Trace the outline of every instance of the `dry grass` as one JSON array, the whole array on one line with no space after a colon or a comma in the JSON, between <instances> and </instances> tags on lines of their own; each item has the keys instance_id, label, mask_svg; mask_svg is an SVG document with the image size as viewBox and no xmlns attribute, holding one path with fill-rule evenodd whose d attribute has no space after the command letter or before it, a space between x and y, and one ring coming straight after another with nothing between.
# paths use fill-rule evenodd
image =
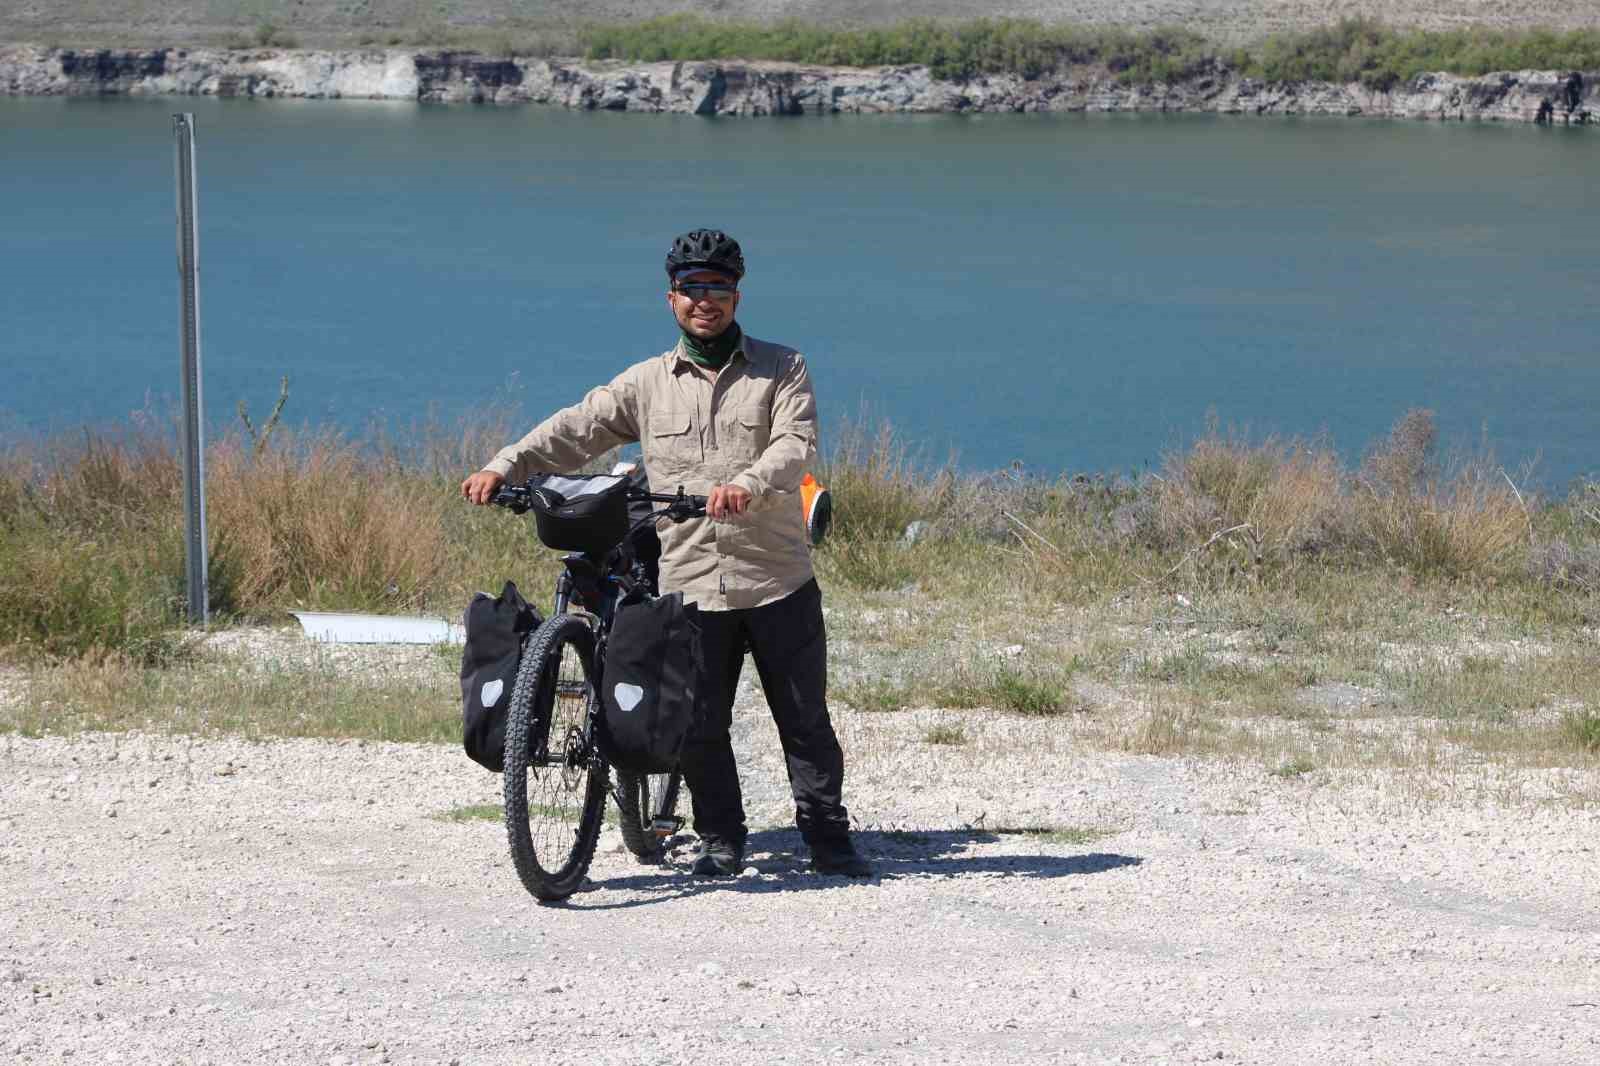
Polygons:
<instances>
[{"instance_id":1,"label":"dry grass","mask_svg":"<svg viewBox=\"0 0 1600 1066\"><path fill-rule=\"evenodd\" d=\"M1387 557L1419 570L1437 570L1456 575L1500 575L1520 550L1530 547L1533 537L1531 514L1511 478L1493 462L1492 452L1459 460L1451 472L1442 474L1434 457L1436 434L1431 411L1413 410L1399 420L1386 441L1369 455L1357 480L1356 520L1364 537Z\"/></svg>"},{"instance_id":2,"label":"dry grass","mask_svg":"<svg viewBox=\"0 0 1600 1066\"><path fill-rule=\"evenodd\" d=\"M1441 572L1457 576L1499 576L1530 539L1532 517L1524 498L1490 453L1460 458L1444 473L1433 455L1436 435L1431 411L1409 411L1353 475L1343 471L1331 447L1298 441L1255 444L1214 430L1186 452L1170 455L1153 491L1148 536L1161 547L1194 545L1184 564L1195 565L1220 556L1228 573L1267 566L1283 569L1329 554L1364 555L1398 563L1417 572Z\"/></svg>"},{"instance_id":3,"label":"dry grass","mask_svg":"<svg viewBox=\"0 0 1600 1066\"><path fill-rule=\"evenodd\" d=\"M868 430L862 421L843 423L832 448L817 474L828 487L835 501L835 517L829 540L850 548L866 543L892 544L899 541L913 521L937 522L947 514L958 479L949 467L929 472L923 457L912 453L887 424L880 424L875 431Z\"/></svg>"},{"instance_id":4,"label":"dry grass","mask_svg":"<svg viewBox=\"0 0 1600 1066\"><path fill-rule=\"evenodd\" d=\"M289 440L256 454L233 439L212 450L208 521L215 529L213 555L228 584L229 608L251 610L278 604L339 604L357 608L404 612L424 607L444 579L455 554L447 538L447 512L455 503L436 480L383 469L355 446L332 436L302 442Z\"/></svg>"},{"instance_id":5,"label":"dry grass","mask_svg":"<svg viewBox=\"0 0 1600 1066\"><path fill-rule=\"evenodd\" d=\"M474 591L513 576L539 587L553 575L549 554L532 542L529 524L502 511L470 508L458 498L459 471L471 469L492 451L474 433L434 433L423 448L404 455L380 441L359 443L331 434L298 434L281 430L256 442L229 436L207 449L207 496L211 605L219 619L271 619L294 607L455 614ZM184 604L181 473L170 437L144 428L114 440L54 441L32 453L15 450L0 465L0 644L14 655L59 658L113 651L150 663L170 654Z\"/></svg>"},{"instance_id":6,"label":"dry grass","mask_svg":"<svg viewBox=\"0 0 1600 1066\"><path fill-rule=\"evenodd\" d=\"M1292 562L1327 541L1337 524L1343 492L1343 475L1337 457L1329 447L1271 440L1259 445L1221 434L1215 428L1187 452L1167 456L1164 473L1151 489L1155 518L1155 534L1163 543L1207 545L1215 537L1244 550L1236 565L1260 566L1268 562Z\"/></svg>"},{"instance_id":7,"label":"dry grass","mask_svg":"<svg viewBox=\"0 0 1600 1066\"><path fill-rule=\"evenodd\" d=\"M42 446L36 451L13 450L0 467L0 604L0 646L54 656L79 654L97 647L113 647L154 661L169 652L173 618L183 592L181 523L176 522L179 472L173 455L143 436L111 445L86 436L82 441Z\"/></svg>"},{"instance_id":8,"label":"dry grass","mask_svg":"<svg viewBox=\"0 0 1600 1066\"><path fill-rule=\"evenodd\" d=\"M885 430L846 433L822 473L835 495L837 528L815 558L828 598L835 704L905 722L941 707L938 722L913 726L910 740L971 754L989 742L980 722L1036 725L1067 746L1241 761L1290 783L1373 769L1475 782L1470 787L1591 802L1600 765L1600 590L1585 560L1600 557L1600 488L1587 484L1552 502L1523 495L1486 455L1442 462L1435 454L1431 415L1413 411L1351 471L1322 443L1264 441L1214 431L1139 481L1083 476L1041 480L1014 469L979 477L923 467ZM455 740L458 727L453 654L432 656L434 674L359 676L319 662L248 667L195 650L176 622L182 575L175 461L164 437L138 434L117 441L73 440L7 454L0 467L0 638L26 667L27 701L0 710L5 729L127 728ZM275 431L262 446L240 437L212 449L211 521L218 607L238 617L272 618L291 605L455 612L471 592L511 576L540 593L549 586L553 555L532 544L525 520L456 502L456 482L502 438L430 425L410 435L417 447Z\"/></svg>"}]
</instances>

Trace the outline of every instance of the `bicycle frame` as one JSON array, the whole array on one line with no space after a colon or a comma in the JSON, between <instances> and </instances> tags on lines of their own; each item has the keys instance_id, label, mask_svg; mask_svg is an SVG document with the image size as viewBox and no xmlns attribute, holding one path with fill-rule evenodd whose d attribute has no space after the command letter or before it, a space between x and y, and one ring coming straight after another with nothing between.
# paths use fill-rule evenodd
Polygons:
<instances>
[{"instance_id":1,"label":"bicycle frame","mask_svg":"<svg viewBox=\"0 0 1600 1066\"><path fill-rule=\"evenodd\" d=\"M623 840L638 857L653 854L641 833L665 840L681 827L683 819L671 817L677 789L676 774L665 787L660 807L651 802L648 778L638 777L613 785L607 760L599 742L603 708L600 696L610 628L619 604L654 591L646 560L640 559L635 540L641 527L665 517L678 521L705 514L706 498L687 496L681 487L675 496L660 496L634 490L628 493L629 502L648 500L668 505L630 524L618 543L600 555L579 552L565 555L555 591L554 614L529 637L523 653L535 655L536 671L520 665L516 690L508 712L505 817L513 861L524 886L539 899L561 899L571 894L591 861L609 792L624 817ZM570 826L566 807L538 814L540 841L532 840L529 770L540 787L567 800L583 787L582 809L572 808L577 823ZM535 503L536 482L497 491L492 501L522 515ZM548 843L554 863L539 858ZM548 768L560 777L555 781L534 767ZM582 668L582 679L562 665ZM562 733L555 735L558 712ZM565 540L558 530L550 539ZM640 813L651 821L641 826Z\"/></svg>"},{"instance_id":2,"label":"bicycle frame","mask_svg":"<svg viewBox=\"0 0 1600 1066\"><path fill-rule=\"evenodd\" d=\"M570 553L562 556L563 569L557 580L553 608L554 616L581 612L595 635L594 676L603 676L606 647L612 621L619 601L641 587L653 592L641 562L630 551L634 535L645 526L667 518L675 522L705 514L706 498L686 494L681 486L675 495L630 491L629 501L647 501L668 505L634 521L618 545L599 561L586 553ZM593 698L586 709L581 751L566 753L571 762L604 759L596 742L600 703ZM528 510L531 490L527 485L502 487L492 501L521 514Z\"/></svg>"}]
</instances>

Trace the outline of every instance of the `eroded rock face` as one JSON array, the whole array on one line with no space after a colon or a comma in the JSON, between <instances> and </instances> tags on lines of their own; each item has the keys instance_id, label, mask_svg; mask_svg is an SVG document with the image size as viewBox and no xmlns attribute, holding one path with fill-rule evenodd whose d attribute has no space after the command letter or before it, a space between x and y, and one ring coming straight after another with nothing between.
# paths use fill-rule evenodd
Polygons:
<instances>
[{"instance_id":1,"label":"eroded rock face","mask_svg":"<svg viewBox=\"0 0 1600 1066\"><path fill-rule=\"evenodd\" d=\"M410 99L433 102L530 103L585 109L749 116L879 112L1190 111L1242 114L1317 114L1531 121L1587 122L1597 112L1593 74L1574 82L1569 72L1535 71L1504 72L1472 78L1430 72L1385 92L1351 84L1313 82L1269 83L1244 78L1220 67L1175 84L1126 85L1101 71L1067 70L1031 80L1015 75L984 75L961 81L938 81L926 67L833 68L781 63L625 63L490 57L468 52L223 50L94 51L0 47L0 93L32 95L192 95Z\"/></svg>"},{"instance_id":2,"label":"eroded rock face","mask_svg":"<svg viewBox=\"0 0 1600 1066\"><path fill-rule=\"evenodd\" d=\"M443 52L435 54L418 54L413 59L417 80L417 99L422 100L464 99L474 102L497 102L502 91L512 93L524 83L524 68L512 59L492 59L472 53Z\"/></svg>"},{"instance_id":3,"label":"eroded rock face","mask_svg":"<svg viewBox=\"0 0 1600 1066\"><path fill-rule=\"evenodd\" d=\"M171 49L146 52L106 50L90 52L19 47L0 48L0 93L19 95L193 95L335 98L418 98L418 73L414 55L398 52L330 52L263 50L237 51Z\"/></svg>"},{"instance_id":4,"label":"eroded rock face","mask_svg":"<svg viewBox=\"0 0 1600 1066\"><path fill-rule=\"evenodd\" d=\"M63 76L87 82L110 82L151 77L160 77L165 74L167 53L163 51L143 52L119 52L108 50L89 52L66 50L60 53L60 63Z\"/></svg>"}]
</instances>

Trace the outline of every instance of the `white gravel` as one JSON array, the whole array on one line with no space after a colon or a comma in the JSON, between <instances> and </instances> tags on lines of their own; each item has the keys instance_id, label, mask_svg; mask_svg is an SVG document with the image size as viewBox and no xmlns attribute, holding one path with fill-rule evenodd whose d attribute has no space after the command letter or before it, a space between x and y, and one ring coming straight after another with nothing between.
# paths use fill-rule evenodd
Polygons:
<instances>
[{"instance_id":1,"label":"white gravel","mask_svg":"<svg viewBox=\"0 0 1600 1066\"><path fill-rule=\"evenodd\" d=\"M1420 807L1400 782L1369 773L1340 783L1317 773L1289 782L1235 766L1078 752L1061 724L939 712L838 716L852 767L847 798L882 876L866 884L810 875L792 830L774 734L748 689L736 723L753 827L749 871L733 882L691 880L681 851L670 867L637 866L608 830L587 889L562 906L538 906L517 884L498 823L441 821L442 811L499 801L499 781L447 746L112 735L0 740L0 1061L24 1063L457 1063L895 1062L1592 1063L1600 1060L1600 902L1595 811L1547 803L1499 807L1466 788ZM1077 846L1005 831L1040 826L1096 828L1110 835ZM960 721L973 741L953 749L918 740L932 721Z\"/></svg>"}]
</instances>

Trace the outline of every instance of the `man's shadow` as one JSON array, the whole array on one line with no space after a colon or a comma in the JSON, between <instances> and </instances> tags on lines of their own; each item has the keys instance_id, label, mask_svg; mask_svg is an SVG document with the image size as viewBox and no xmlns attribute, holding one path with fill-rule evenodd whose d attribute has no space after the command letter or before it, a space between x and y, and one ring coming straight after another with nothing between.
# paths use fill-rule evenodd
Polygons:
<instances>
[{"instance_id":1,"label":"man's shadow","mask_svg":"<svg viewBox=\"0 0 1600 1066\"><path fill-rule=\"evenodd\" d=\"M770 829L751 832L746 844L744 866L757 872L730 878L698 878L689 873L687 856L693 848L675 847L663 863L640 867L640 873L603 879L558 905L584 910L622 909L650 905L712 892L758 894L834 890L880 880L921 877L951 878L977 873L1035 879L1090 875L1142 864L1141 857L1105 852L1078 852L1070 844L1051 842L1066 854L971 854L978 846L998 843L1004 836L1031 836L1050 842L1048 830L995 830L968 828L956 830L859 830L852 835L858 850L872 863L875 872L871 880L819 875L810 871L808 850L795 829ZM584 897L598 889L640 892L641 897L614 903Z\"/></svg>"}]
</instances>

